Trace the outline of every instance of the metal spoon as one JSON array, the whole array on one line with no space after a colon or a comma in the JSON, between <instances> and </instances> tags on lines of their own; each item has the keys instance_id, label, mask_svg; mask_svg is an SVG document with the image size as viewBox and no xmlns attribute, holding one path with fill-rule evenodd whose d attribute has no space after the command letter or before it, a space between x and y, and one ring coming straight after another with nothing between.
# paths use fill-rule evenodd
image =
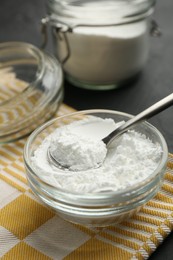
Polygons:
<instances>
[{"instance_id":1,"label":"metal spoon","mask_svg":"<svg viewBox=\"0 0 173 260\"><path fill-rule=\"evenodd\" d=\"M107 146L116 138L123 133L127 131L131 128L133 127L137 124L148 119L161 112L172 105L173 105L173 93L172 93L154 104L148 108L132 118L127 121L122 125L113 131L107 136L103 139L102 140L106 145Z\"/></svg>"},{"instance_id":2,"label":"metal spoon","mask_svg":"<svg viewBox=\"0 0 173 260\"><path fill-rule=\"evenodd\" d=\"M108 135L104 138L101 140L106 144L107 148L113 140L136 125L136 124L140 123L145 120L150 118L164 110L172 105L173 105L173 93L162 99L148 108L132 118L127 121L122 125L113 131ZM62 166L54 157L49 148L47 154L49 162L53 164L55 166L63 170L64 169L68 169L68 165Z\"/></svg>"}]
</instances>

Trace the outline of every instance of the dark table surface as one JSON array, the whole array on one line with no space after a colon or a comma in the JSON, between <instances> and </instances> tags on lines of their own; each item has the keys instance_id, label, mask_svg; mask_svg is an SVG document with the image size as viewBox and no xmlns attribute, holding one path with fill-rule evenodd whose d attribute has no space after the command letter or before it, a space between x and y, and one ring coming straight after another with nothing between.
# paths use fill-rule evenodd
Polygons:
<instances>
[{"instance_id":1,"label":"dark table surface","mask_svg":"<svg viewBox=\"0 0 173 260\"><path fill-rule=\"evenodd\" d=\"M138 113L163 97L173 92L173 0L159 0L156 5L154 16L160 27L163 35L159 38L151 38L151 48L149 60L145 68L138 79L134 82L125 87L114 90L106 91L94 91L84 90L71 86L69 83L65 82L65 95L64 102L69 105L79 110L95 108L100 108L117 110L133 114L137 114ZM42 40L40 32L40 19L46 15L45 4L46 0L1 0L0 5L0 42L11 41L22 41L31 43L39 47L41 44ZM163 134L168 144L169 152L173 153L173 107L171 107L150 120L150 122L158 128ZM152 260L173 260L173 231L150 258ZM53 53L51 40L50 38L47 47L47 51Z\"/></svg>"}]
</instances>

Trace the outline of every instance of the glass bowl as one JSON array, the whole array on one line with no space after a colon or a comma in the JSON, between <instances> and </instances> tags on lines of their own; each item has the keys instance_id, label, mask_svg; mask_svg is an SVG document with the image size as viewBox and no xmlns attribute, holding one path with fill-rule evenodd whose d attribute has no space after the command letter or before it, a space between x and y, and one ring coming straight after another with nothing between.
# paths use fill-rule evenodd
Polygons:
<instances>
[{"instance_id":1,"label":"glass bowl","mask_svg":"<svg viewBox=\"0 0 173 260\"><path fill-rule=\"evenodd\" d=\"M58 188L54 181L51 181L49 177L50 173L46 171L46 178L32 163L32 157L35 151L46 137L57 128L82 119L86 117L95 116L102 118L112 118L115 122L115 123L123 120L125 121L132 117L131 115L115 111L107 110L86 110L66 115L55 119L48 122L37 129L31 134L26 143L24 150L24 162L28 181L31 188L34 193L43 203L51 208L60 216L66 220L75 223L88 226L105 226L120 222L136 213L137 211L157 193L162 183L166 167L168 156L168 152L166 143L161 133L152 125L146 122L140 124L133 129L138 132L145 135L148 138L154 143L160 144L162 151L160 155L156 169L145 179L132 186L122 190L91 193L82 193L72 192L67 189Z\"/></svg>"},{"instance_id":2,"label":"glass bowl","mask_svg":"<svg viewBox=\"0 0 173 260\"><path fill-rule=\"evenodd\" d=\"M61 67L57 60L48 54L42 51L30 44L21 42L8 42L0 44L0 143L3 143L18 139L26 135L49 119L55 112L61 103L63 96L63 76Z\"/></svg>"}]
</instances>

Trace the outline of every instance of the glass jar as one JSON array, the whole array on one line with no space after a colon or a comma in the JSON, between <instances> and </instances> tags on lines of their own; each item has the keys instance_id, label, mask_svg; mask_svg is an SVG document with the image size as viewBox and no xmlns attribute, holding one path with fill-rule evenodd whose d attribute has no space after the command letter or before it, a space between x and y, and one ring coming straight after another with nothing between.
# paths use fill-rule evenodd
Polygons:
<instances>
[{"instance_id":1,"label":"glass jar","mask_svg":"<svg viewBox=\"0 0 173 260\"><path fill-rule=\"evenodd\" d=\"M149 51L150 19L154 9L155 0L98 0L81 0L77 1L71 0L47 0L47 18L42 20L43 23L49 23L52 29L55 51L58 58L62 64L67 78L73 84L84 88L95 89L112 89L120 86L139 73L144 66L147 60Z\"/></svg>"},{"instance_id":2,"label":"glass jar","mask_svg":"<svg viewBox=\"0 0 173 260\"><path fill-rule=\"evenodd\" d=\"M52 117L61 103L63 98L63 75L61 66L57 60L53 57L30 44L21 42L8 42L0 44L0 144L15 140L27 135L40 125Z\"/></svg>"}]
</instances>

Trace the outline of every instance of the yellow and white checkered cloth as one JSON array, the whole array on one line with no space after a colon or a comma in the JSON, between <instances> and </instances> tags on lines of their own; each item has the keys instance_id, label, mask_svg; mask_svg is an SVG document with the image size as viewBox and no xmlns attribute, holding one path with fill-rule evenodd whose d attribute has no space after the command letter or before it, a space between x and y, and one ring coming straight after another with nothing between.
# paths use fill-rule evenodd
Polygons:
<instances>
[{"instance_id":1,"label":"yellow and white checkered cloth","mask_svg":"<svg viewBox=\"0 0 173 260\"><path fill-rule=\"evenodd\" d=\"M0 258L4 260L23 260L30 259L41 260L56 259L75 260L96 259L100 260L117 259L147 259L148 257L171 231L173 227L173 155L169 155L169 159L167 171L162 188L155 198L148 202L138 214L124 222L120 224L104 228L88 228L66 222L60 218L40 203L36 199L29 188L26 180L22 154L25 140L21 140L13 143L1 145L0 150ZM62 105L58 113L60 115L67 113L72 112L72 108Z\"/></svg>"},{"instance_id":2,"label":"yellow and white checkered cloth","mask_svg":"<svg viewBox=\"0 0 173 260\"><path fill-rule=\"evenodd\" d=\"M4 260L44 260L53 259L58 260L62 259L69 260L108 260L113 259L117 260L138 259L147 259L150 255L171 231L173 228L173 155L169 155L168 167L165 176L164 183L160 191L151 201L146 204L140 212L123 223L103 228L87 228L64 221L43 205L35 198L27 184L23 162L23 147L26 139L8 144L0 145L0 258ZM63 104L59 110L57 115L62 115L73 111L73 109Z\"/></svg>"}]
</instances>

